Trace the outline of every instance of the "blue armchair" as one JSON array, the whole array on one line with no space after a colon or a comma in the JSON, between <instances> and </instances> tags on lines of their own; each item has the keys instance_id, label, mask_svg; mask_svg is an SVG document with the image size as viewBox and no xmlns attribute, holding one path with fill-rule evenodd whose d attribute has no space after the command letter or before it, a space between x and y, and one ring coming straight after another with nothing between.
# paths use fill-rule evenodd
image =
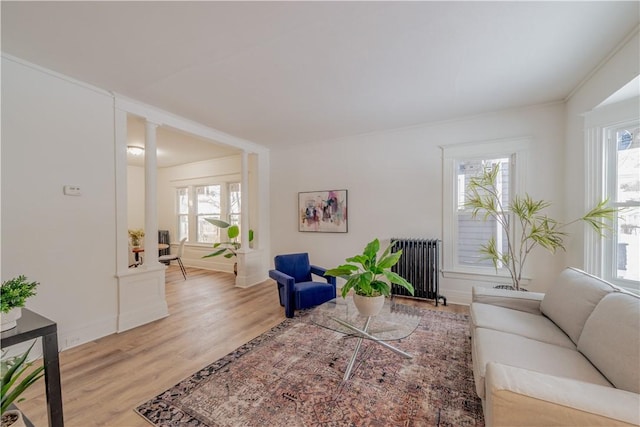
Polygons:
<instances>
[{"instance_id":1,"label":"blue armchair","mask_svg":"<svg viewBox=\"0 0 640 427\"><path fill-rule=\"evenodd\" d=\"M274 258L275 269L269 271L269 276L277 282L280 305L285 307L285 315L289 318L294 317L294 311L319 305L336 297L336 278L323 275L328 270L317 266L310 265L308 253L279 255ZM312 273L325 279L327 283L312 281Z\"/></svg>"}]
</instances>

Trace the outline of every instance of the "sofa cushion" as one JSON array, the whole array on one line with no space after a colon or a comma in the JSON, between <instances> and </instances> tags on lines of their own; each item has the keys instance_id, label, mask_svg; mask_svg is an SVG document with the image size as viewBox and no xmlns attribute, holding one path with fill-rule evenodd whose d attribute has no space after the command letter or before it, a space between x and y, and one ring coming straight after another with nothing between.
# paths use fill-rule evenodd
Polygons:
<instances>
[{"instance_id":1,"label":"sofa cushion","mask_svg":"<svg viewBox=\"0 0 640 427\"><path fill-rule=\"evenodd\" d=\"M485 379L487 363L494 362L543 373L611 387L611 385L603 375L588 361L586 357L576 350L550 344L504 332L481 328L476 328L474 336L472 351L473 370L477 393L483 400L485 396Z\"/></svg>"},{"instance_id":2,"label":"sofa cushion","mask_svg":"<svg viewBox=\"0 0 640 427\"><path fill-rule=\"evenodd\" d=\"M546 317L512 309L479 303L473 303L470 308L471 319L472 327L478 327L511 333L544 342L570 348L575 350L575 345L568 336Z\"/></svg>"},{"instance_id":3,"label":"sofa cushion","mask_svg":"<svg viewBox=\"0 0 640 427\"><path fill-rule=\"evenodd\" d=\"M574 268L567 268L561 273L553 286L548 289L541 303L541 311L557 325L577 344L584 324L602 298L609 293L618 289L612 285L601 279Z\"/></svg>"},{"instance_id":4,"label":"sofa cushion","mask_svg":"<svg viewBox=\"0 0 640 427\"><path fill-rule=\"evenodd\" d=\"M582 333L578 342L578 349L600 370L615 387L640 394L640 297L623 292L615 292L604 297L587 320Z\"/></svg>"}]
</instances>

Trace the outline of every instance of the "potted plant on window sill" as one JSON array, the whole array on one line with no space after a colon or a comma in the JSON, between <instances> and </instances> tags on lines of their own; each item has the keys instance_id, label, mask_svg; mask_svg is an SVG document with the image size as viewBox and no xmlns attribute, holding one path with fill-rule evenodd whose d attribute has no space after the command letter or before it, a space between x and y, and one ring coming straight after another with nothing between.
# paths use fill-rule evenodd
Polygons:
<instances>
[{"instance_id":1,"label":"potted plant on window sill","mask_svg":"<svg viewBox=\"0 0 640 427\"><path fill-rule=\"evenodd\" d=\"M402 250L391 254L391 250L395 242L391 242L378 259L377 255L380 248L380 243L377 238L367 244L362 254L347 258L346 263L335 268L327 270L325 275L344 278L346 282L341 290L342 297L346 298L350 291L354 291L353 301L361 315L366 317L377 315L383 307L386 296L390 296L391 288L390 283L402 286L413 296L414 290L413 285L397 274L391 271L391 267L398 262L402 254Z\"/></svg>"},{"instance_id":2,"label":"potted plant on window sill","mask_svg":"<svg viewBox=\"0 0 640 427\"><path fill-rule=\"evenodd\" d=\"M503 206L501 195L497 185L499 173L499 164L486 168L477 176L471 178L467 187L466 206L472 209L472 218L482 214L484 220L491 218L497 222L506 237L506 251L502 252L495 238L491 238L487 244L481 245L480 251L484 259L491 260L497 272L500 267L507 268L512 282L510 289L521 290L522 272L528 256L535 247L540 246L553 253L560 249L565 250L563 239L569 234L563 231L566 226L583 220L602 236L610 228L609 223L614 217L617 209L606 206L607 200L601 202L583 216L567 223L562 223L547 216L543 211L552 204L546 200L535 200L527 194L523 196L515 195L507 207ZM516 225L510 222L512 214Z\"/></svg>"},{"instance_id":3,"label":"potted plant on window sill","mask_svg":"<svg viewBox=\"0 0 640 427\"><path fill-rule=\"evenodd\" d=\"M208 258L222 255L228 259L237 256L237 252L240 248L241 244L238 240L241 231L237 225L232 225L224 221L210 218L205 218L206 221L221 229L226 229L227 235L227 241L223 242L218 242L213 245L215 251L207 255L205 255L201 258ZM249 244L254 240L254 232L250 228L249 233ZM237 275L237 262L234 262L234 274Z\"/></svg>"},{"instance_id":4,"label":"potted plant on window sill","mask_svg":"<svg viewBox=\"0 0 640 427\"><path fill-rule=\"evenodd\" d=\"M23 274L19 276L3 282L0 288L0 311L2 314L2 319L0 323L0 330L5 331L13 328L17 325L17 321L21 316L22 312L21 309L25 304L27 299L36 294L35 288L40 284L37 282L29 282Z\"/></svg>"}]
</instances>

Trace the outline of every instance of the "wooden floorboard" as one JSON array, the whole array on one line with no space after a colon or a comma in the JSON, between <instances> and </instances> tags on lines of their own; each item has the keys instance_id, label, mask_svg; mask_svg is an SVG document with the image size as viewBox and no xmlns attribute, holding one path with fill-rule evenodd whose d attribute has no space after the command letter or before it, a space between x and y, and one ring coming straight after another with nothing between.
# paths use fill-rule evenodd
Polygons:
<instances>
[{"instance_id":1,"label":"wooden floorboard","mask_svg":"<svg viewBox=\"0 0 640 427\"><path fill-rule=\"evenodd\" d=\"M150 425L134 412L133 408L174 385L195 372L276 325L285 319L283 308L279 305L275 282L270 280L247 289L235 288L232 274L187 268L188 278L184 280L178 267L172 266L167 270L166 293L170 316L123 333L108 336L65 351L60 354L65 425L72 427L106 426L111 427L144 427ZM48 426L43 380L24 394L28 399L18 405L37 426ZM407 304L428 308L468 314L468 307L454 305L434 307L432 302L404 299Z\"/></svg>"}]
</instances>

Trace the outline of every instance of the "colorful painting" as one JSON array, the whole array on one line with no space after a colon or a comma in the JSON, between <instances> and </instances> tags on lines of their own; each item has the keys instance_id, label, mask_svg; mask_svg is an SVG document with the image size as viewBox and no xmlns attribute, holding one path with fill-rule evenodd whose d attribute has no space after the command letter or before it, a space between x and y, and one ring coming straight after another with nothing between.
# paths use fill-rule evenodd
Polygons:
<instances>
[{"instance_id":1,"label":"colorful painting","mask_svg":"<svg viewBox=\"0 0 640 427\"><path fill-rule=\"evenodd\" d=\"M348 221L347 212L347 190L333 190L329 191L301 192L298 195L299 231L304 232L325 232L346 233L348 230L347 225Z\"/></svg>"}]
</instances>

